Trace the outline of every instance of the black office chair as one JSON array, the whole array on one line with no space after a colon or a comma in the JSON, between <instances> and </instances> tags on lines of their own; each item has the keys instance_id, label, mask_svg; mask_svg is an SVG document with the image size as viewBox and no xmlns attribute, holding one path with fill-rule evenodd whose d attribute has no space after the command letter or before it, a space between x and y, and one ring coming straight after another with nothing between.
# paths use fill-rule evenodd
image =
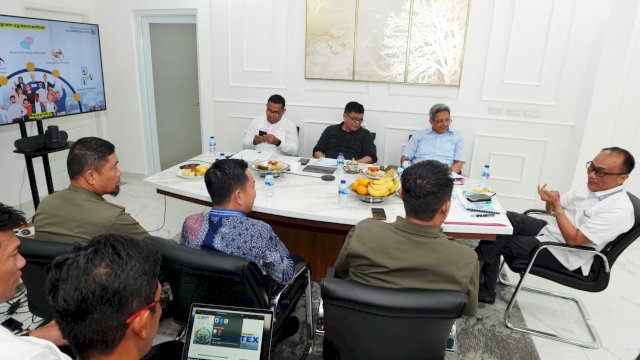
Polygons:
<instances>
[{"instance_id":1,"label":"black office chair","mask_svg":"<svg viewBox=\"0 0 640 360\"><path fill-rule=\"evenodd\" d=\"M196 303L203 303L263 309L272 309L276 314L276 307L281 296L285 296L290 302L288 306L278 311L274 319L272 341L274 346L289 335L282 332L284 320L292 313L299 298L305 293L307 344L308 352L302 356L312 353L313 342L310 268L305 264L297 264L295 280L278 294L269 298L266 278L256 264L247 259L218 252L194 249L182 246L173 241L156 237L149 237L144 240L162 254L162 271L163 281L169 282L172 292L173 300L170 308L174 321L183 326L187 325L191 304Z\"/></svg>"},{"instance_id":2,"label":"black office chair","mask_svg":"<svg viewBox=\"0 0 640 360\"><path fill-rule=\"evenodd\" d=\"M323 355L324 359L364 359L368 360L381 359L443 359L448 336L456 319L461 317L464 307L467 303L466 293L445 290L401 289L383 288L330 277L322 279L321 288L324 311L324 340Z\"/></svg>"},{"instance_id":3,"label":"black office chair","mask_svg":"<svg viewBox=\"0 0 640 360\"><path fill-rule=\"evenodd\" d=\"M20 250L20 254L26 259L26 264L22 270L22 279L26 287L29 311L33 314L43 319L43 325L53 319L54 310L49 301L45 289L45 284L48 273L48 266L57 256L71 251L74 245L43 240L18 237L21 241Z\"/></svg>"},{"instance_id":4,"label":"black office chair","mask_svg":"<svg viewBox=\"0 0 640 360\"><path fill-rule=\"evenodd\" d=\"M599 292L607 288L609 281L611 268L622 252L640 236L640 200L632 194L627 193L633 205L635 216L635 222L631 229L606 245L600 252L588 247L580 246L573 246L552 242L542 242L536 250L532 252L531 260L518 259L505 257L504 261L511 270L521 275L520 281L516 284L508 282L502 276L500 280L503 284L516 287L504 315L504 319L506 326L514 330L588 348L599 348L601 344L600 338L595 328L591 322L584 304L578 298L542 289L523 286L525 278L530 274L538 276L575 289L592 292ZM591 337L591 341L586 341L574 338L569 338L550 333L512 324L509 320L509 316L520 290L524 290L573 301L577 306L587 327ZM594 253L594 260L588 275L583 277L581 269L570 271L566 269L549 268L534 263L540 251L552 248L562 251ZM528 210L524 214L546 214L545 210Z\"/></svg>"}]
</instances>

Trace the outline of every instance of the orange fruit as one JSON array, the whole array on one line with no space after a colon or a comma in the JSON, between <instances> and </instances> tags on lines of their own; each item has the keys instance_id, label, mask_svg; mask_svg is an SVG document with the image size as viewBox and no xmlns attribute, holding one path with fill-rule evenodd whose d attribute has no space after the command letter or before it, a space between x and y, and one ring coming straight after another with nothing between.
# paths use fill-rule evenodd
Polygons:
<instances>
[{"instance_id":1,"label":"orange fruit","mask_svg":"<svg viewBox=\"0 0 640 360\"><path fill-rule=\"evenodd\" d=\"M358 186L356 190L359 195L366 195L368 194L368 190L367 186L364 186L360 185L362 186Z\"/></svg>"},{"instance_id":2,"label":"orange fruit","mask_svg":"<svg viewBox=\"0 0 640 360\"><path fill-rule=\"evenodd\" d=\"M357 182L354 182L352 186L352 190L355 192L357 192L357 189L359 185L360 184L356 181Z\"/></svg>"}]
</instances>

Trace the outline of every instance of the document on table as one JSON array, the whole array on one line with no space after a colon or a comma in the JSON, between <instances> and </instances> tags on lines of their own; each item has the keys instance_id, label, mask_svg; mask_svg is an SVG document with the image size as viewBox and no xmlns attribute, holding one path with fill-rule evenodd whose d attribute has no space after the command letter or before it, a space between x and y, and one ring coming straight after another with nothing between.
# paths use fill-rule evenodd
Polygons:
<instances>
[{"instance_id":1,"label":"document on table","mask_svg":"<svg viewBox=\"0 0 640 360\"><path fill-rule=\"evenodd\" d=\"M326 158L322 157L324 158L320 158L312 162L313 165L329 167L329 166L336 167L337 167L337 161L336 159Z\"/></svg>"},{"instance_id":2,"label":"document on table","mask_svg":"<svg viewBox=\"0 0 640 360\"><path fill-rule=\"evenodd\" d=\"M262 161L271 159L273 155L273 152L253 150L254 149L245 149L233 155L231 158L236 159L242 159L248 162L248 163L252 163L256 161Z\"/></svg>"},{"instance_id":3,"label":"document on table","mask_svg":"<svg viewBox=\"0 0 640 360\"><path fill-rule=\"evenodd\" d=\"M494 214L471 211L465 209L458 197L461 191L455 191L452 195L449 214L445 220L445 224L471 225L490 226L507 226L508 218L504 214L504 210L499 205L494 204L495 207L500 209L502 214Z\"/></svg>"}]
</instances>

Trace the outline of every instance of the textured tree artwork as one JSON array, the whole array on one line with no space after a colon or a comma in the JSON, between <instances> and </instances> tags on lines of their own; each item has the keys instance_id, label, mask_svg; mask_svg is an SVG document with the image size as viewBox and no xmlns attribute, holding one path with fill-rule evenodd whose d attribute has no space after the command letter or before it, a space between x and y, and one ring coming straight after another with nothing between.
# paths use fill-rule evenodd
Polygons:
<instances>
[{"instance_id":1,"label":"textured tree artwork","mask_svg":"<svg viewBox=\"0 0 640 360\"><path fill-rule=\"evenodd\" d=\"M469 0L364 0L342 1L307 0L307 25L306 78L335 79L435 85L460 85L469 5Z\"/></svg>"}]
</instances>

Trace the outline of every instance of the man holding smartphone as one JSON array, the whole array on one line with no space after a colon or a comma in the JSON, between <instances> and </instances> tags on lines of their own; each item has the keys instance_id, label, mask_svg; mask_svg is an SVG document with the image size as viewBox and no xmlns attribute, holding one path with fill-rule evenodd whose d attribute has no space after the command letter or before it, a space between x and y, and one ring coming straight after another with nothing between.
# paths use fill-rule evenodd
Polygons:
<instances>
[{"instance_id":1,"label":"man holding smartphone","mask_svg":"<svg viewBox=\"0 0 640 360\"><path fill-rule=\"evenodd\" d=\"M274 94L268 100L266 110L266 116L262 116L254 119L245 132L242 145L244 149L252 149L277 153L284 155L297 156L298 152L298 135L296 125L288 119L283 117L286 111L285 104L285 100L281 95Z\"/></svg>"},{"instance_id":2,"label":"man holding smartphone","mask_svg":"<svg viewBox=\"0 0 640 360\"><path fill-rule=\"evenodd\" d=\"M403 201L406 214L405 218L398 216L393 224L368 218L360 222L348 233L335 265L336 277L349 279L360 283L389 288L443 289L463 292L467 294L468 302L463 311L466 316L474 316L477 310L479 266L476 255L472 249L448 239L441 227L449 211L453 186L448 166L436 160L425 160L406 169L402 176L401 197Z\"/></svg>"}]
</instances>

